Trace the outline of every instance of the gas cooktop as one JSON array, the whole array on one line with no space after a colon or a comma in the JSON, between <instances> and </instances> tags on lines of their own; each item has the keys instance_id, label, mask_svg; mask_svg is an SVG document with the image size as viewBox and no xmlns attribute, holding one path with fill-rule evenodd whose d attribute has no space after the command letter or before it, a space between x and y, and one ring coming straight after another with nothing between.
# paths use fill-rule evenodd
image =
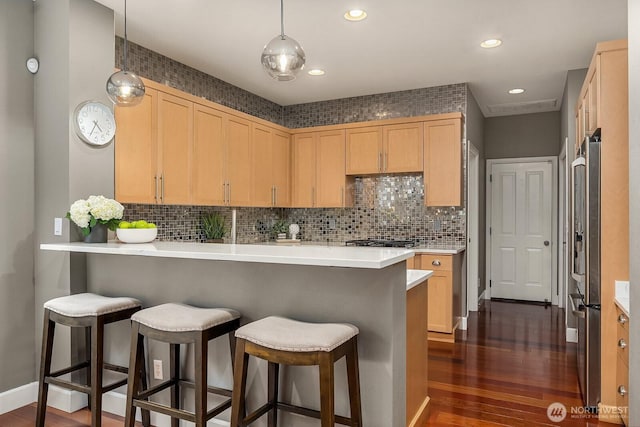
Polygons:
<instances>
[{"instance_id":1,"label":"gas cooktop","mask_svg":"<svg viewBox=\"0 0 640 427\"><path fill-rule=\"evenodd\" d=\"M357 246L380 247L389 247L410 248L415 246L416 242L413 240L407 240L385 239L373 239L369 239L351 240L346 241L345 244L347 246Z\"/></svg>"}]
</instances>

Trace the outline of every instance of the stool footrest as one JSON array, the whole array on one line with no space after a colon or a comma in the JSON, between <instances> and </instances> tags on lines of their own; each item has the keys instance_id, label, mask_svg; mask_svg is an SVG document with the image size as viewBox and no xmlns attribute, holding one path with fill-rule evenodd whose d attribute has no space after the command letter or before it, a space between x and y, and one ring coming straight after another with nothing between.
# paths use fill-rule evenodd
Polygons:
<instances>
[{"instance_id":1,"label":"stool footrest","mask_svg":"<svg viewBox=\"0 0 640 427\"><path fill-rule=\"evenodd\" d=\"M91 394L91 387L64 380L57 378L46 377L44 381L49 384L68 389L80 392L87 394Z\"/></svg>"},{"instance_id":2,"label":"stool footrest","mask_svg":"<svg viewBox=\"0 0 640 427\"><path fill-rule=\"evenodd\" d=\"M257 409L253 412L245 417L244 418L242 424L244 425L248 425L252 423L258 419L263 415L273 408L273 405L271 403L267 403Z\"/></svg>"},{"instance_id":3,"label":"stool footrest","mask_svg":"<svg viewBox=\"0 0 640 427\"><path fill-rule=\"evenodd\" d=\"M128 368L123 366L116 365L109 363L104 362L103 365L104 369L125 374L128 374Z\"/></svg>"},{"instance_id":4,"label":"stool footrest","mask_svg":"<svg viewBox=\"0 0 640 427\"><path fill-rule=\"evenodd\" d=\"M225 389L216 387L208 386L207 388L207 392L209 393L227 397L231 397L232 395L232 390ZM195 388L195 383L191 381L181 380L179 382L181 387L182 386L187 387L192 389Z\"/></svg>"},{"instance_id":5,"label":"stool footrest","mask_svg":"<svg viewBox=\"0 0 640 427\"><path fill-rule=\"evenodd\" d=\"M277 402L276 407L277 409L300 415L321 419L320 411L314 410L308 408L281 402ZM352 419L336 415L335 416L335 422L338 424L350 426L353 425Z\"/></svg>"},{"instance_id":6,"label":"stool footrest","mask_svg":"<svg viewBox=\"0 0 640 427\"><path fill-rule=\"evenodd\" d=\"M136 399L146 399L151 396L168 388L176 384L176 382L172 380L168 380L164 382L156 385L148 389L134 395Z\"/></svg>"},{"instance_id":7,"label":"stool footrest","mask_svg":"<svg viewBox=\"0 0 640 427\"><path fill-rule=\"evenodd\" d=\"M170 416L175 418L179 418L191 422L195 422L195 414L184 410L174 408L161 404L154 402L134 399L133 405L140 408L144 410L148 410Z\"/></svg>"},{"instance_id":8,"label":"stool footrest","mask_svg":"<svg viewBox=\"0 0 640 427\"><path fill-rule=\"evenodd\" d=\"M53 372L48 375L50 377L56 377L70 373L80 369L86 368L90 365L90 361L84 361L63 369Z\"/></svg>"},{"instance_id":9,"label":"stool footrest","mask_svg":"<svg viewBox=\"0 0 640 427\"><path fill-rule=\"evenodd\" d=\"M121 380L111 384L102 387L102 392L105 393L113 390L126 384L127 384L127 378Z\"/></svg>"}]
</instances>

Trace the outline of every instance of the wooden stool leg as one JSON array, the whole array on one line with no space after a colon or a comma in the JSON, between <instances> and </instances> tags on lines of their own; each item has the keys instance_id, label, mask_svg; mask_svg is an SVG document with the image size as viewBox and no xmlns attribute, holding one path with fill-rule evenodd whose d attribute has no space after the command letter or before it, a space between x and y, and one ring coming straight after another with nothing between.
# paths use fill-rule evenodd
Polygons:
<instances>
[{"instance_id":1,"label":"wooden stool leg","mask_svg":"<svg viewBox=\"0 0 640 427\"><path fill-rule=\"evenodd\" d=\"M196 339L195 346L195 416L196 420L195 425L197 427L206 427L207 403L208 350L208 340L205 339L204 334L202 334Z\"/></svg>"},{"instance_id":2,"label":"wooden stool leg","mask_svg":"<svg viewBox=\"0 0 640 427\"><path fill-rule=\"evenodd\" d=\"M181 374L180 371L180 344L170 344L170 379L172 383L171 392L171 404L172 408L181 408L180 395L180 387L179 383ZM171 423L171 427L179 427L179 419L172 416Z\"/></svg>"},{"instance_id":3,"label":"wooden stool leg","mask_svg":"<svg viewBox=\"0 0 640 427\"><path fill-rule=\"evenodd\" d=\"M101 316L97 316L91 327L91 392L90 394L92 427L101 427L102 394L102 374L103 370L104 324L104 320Z\"/></svg>"},{"instance_id":4,"label":"wooden stool leg","mask_svg":"<svg viewBox=\"0 0 640 427\"><path fill-rule=\"evenodd\" d=\"M91 341L92 328L88 327L84 327L85 337L85 359L88 363L86 369L86 382L87 386L91 388L91 359L92 339ZM91 400L89 397L88 402L88 408L91 412Z\"/></svg>"},{"instance_id":5,"label":"wooden stool leg","mask_svg":"<svg viewBox=\"0 0 640 427\"><path fill-rule=\"evenodd\" d=\"M347 352L346 357L348 383L350 403L351 421L353 427L362 427L361 398L360 394L359 371L357 343L357 339L355 336L351 341L351 349Z\"/></svg>"},{"instance_id":6,"label":"wooden stool leg","mask_svg":"<svg viewBox=\"0 0 640 427\"><path fill-rule=\"evenodd\" d=\"M245 399L248 362L249 355L245 353L245 340L236 338L236 344L234 366L234 381L232 397L232 412L230 424L230 427L244 427Z\"/></svg>"},{"instance_id":7,"label":"wooden stool leg","mask_svg":"<svg viewBox=\"0 0 640 427\"><path fill-rule=\"evenodd\" d=\"M279 384L279 364L270 362L268 364L268 403L272 406L268 413L268 427L277 427L277 407Z\"/></svg>"},{"instance_id":8,"label":"wooden stool leg","mask_svg":"<svg viewBox=\"0 0 640 427\"><path fill-rule=\"evenodd\" d=\"M133 404L134 393L137 396L140 389L140 377L139 373L141 368L142 358L144 357L143 342L143 336L139 334L139 323L133 321L131 329L131 338L130 355L126 404L125 427L134 427L136 407Z\"/></svg>"},{"instance_id":9,"label":"wooden stool leg","mask_svg":"<svg viewBox=\"0 0 640 427\"><path fill-rule=\"evenodd\" d=\"M38 401L36 421L36 427L44 427L47 403L48 391L48 384L45 382L45 378L50 375L51 369L51 361L55 328L55 323L50 320L49 310L45 310L44 315L44 321L40 368L39 379Z\"/></svg>"},{"instance_id":10,"label":"wooden stool leg","mask_svg":"<svg viewBox=\"0 0 640 427\"><path fill-rule=\"evenodd\" d=\"M335 427L334 390L334 362L331 353L325 352L320 355L319 371L321 402L321 427Z\"/></svg>"},{"instance_id":11,"label":"wooden stool leg","mask_svg":"<svg viewBox=\"0 0 640 427\"><path fill-rule=\"evenodd\" d=\"M148 389L147 379L146 358L144 350L144 337L140 336L140 345L139 350L141 362L140 371L141 371L137 378L140 380L140 385L138 388L138 392L144 391ZM141 409L142 421L143 427L151 427L150 418L150 411L146 409Z\"/></svg>"}]
</instances>

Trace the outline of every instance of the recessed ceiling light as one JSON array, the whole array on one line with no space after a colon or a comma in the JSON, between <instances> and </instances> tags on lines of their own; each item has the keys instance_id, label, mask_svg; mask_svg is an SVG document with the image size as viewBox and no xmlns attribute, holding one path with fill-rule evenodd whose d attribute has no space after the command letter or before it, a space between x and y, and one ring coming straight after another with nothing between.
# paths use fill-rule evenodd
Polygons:
<instances>
[{"instance_id":1,"label":"recessed ceiling light","mask_svg":"<svg viewBox=\"0 0 640 427\"><path fill-rule=\"evenodd\" d=\"M364 20L367 16L367 12L361 9L353 9L348 11L344 14L344 18L347 20L352 21L359 21Z\"/></svg>"},{"instance_id":2,"label":"recessed ceiling light","mask_svg":"<svg viewBox=\"0 0 640 427\"><path fill-rule=\"evenodd\" d=\"M325 71L321 69L312 69L308 71L308 74L314 76L321 76L325 74Z\"/></svg>"},{"instance_id":3,"label":"recessed ceiling light","mask_svg":"<svg viewBox=\"0 0 640 427\"><path fill-rule=\"evenodd\" d=\"M499 39L486 39L488 40L484 40L480 45L481 47L489 49L490 48L494 48L500 46L502 43L503 42Z\"/></svg>"},{"instance_id":4,"label":"recessed ceiling light","mask_svg":"<svg viewBox=\"0 0 640 427\"><path fill-rule=\"evenodd\" d=\"M508 91L509 94L521 94L525 92L525 89L519 88L515 88Z\"/></svg>"}]
</instances>

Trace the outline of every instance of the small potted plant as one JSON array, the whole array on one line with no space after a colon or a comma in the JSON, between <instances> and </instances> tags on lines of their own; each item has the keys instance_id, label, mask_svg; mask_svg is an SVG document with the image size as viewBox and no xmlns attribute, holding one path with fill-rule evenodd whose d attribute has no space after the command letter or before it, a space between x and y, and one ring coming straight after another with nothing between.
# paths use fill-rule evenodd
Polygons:
<instances>
[{"instance_id":1,"label":"small potted plant","mask_svg":"<svg viewBox=\"0 0 640 427\"><path fill-rule=\"evenodd\" d=\"M281 218L276 220L271 228L271 233L277 240L281 240L286 239L289 226L288 222L285 219Z\"/></svg>"},{"instance_id":2,"label":"small potted plant","mask_svg":"<svg viewBox=\"0 0 640 427\"><path fill-rule=\"evenodd\" d=\"M92 195L87 199L80 199L74 202L65 216L78 226L86 243L107 243L107 230L115 231L123 215L124 207L116 200L107 198L101 195Z\"/></svg>"},{"instance_id":3,"label":"small potted plant","mask_svg":"<svg viewBox=\"0 0 640 427\"><path fill-rule=\"evenodd\" d=\"M226 221L224 216L217 212L213 212L204 215L201 219L201 225L207 243L224 243L223 239L227 233Z\"/></svg>"}]
</instances>

